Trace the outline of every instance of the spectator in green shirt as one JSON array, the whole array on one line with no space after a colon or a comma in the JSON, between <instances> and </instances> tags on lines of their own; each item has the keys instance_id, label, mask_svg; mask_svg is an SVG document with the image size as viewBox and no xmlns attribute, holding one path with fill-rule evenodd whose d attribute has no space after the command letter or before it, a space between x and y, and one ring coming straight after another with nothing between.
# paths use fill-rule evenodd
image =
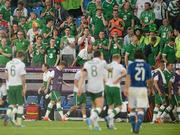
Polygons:
<instances>
[{"instance_id":1,"label":"spectator in green shirt","mask_svg":"<svg viewBox=\"0 0 180 135\"><path fill-rule=\"evenodd\" d=\"M45 63L47 63L49 67L56 67L58 63L60 58L59 53L59 48L58 50L55 46L55 42L56 42L54 38L51 38L50 42L50 46L46 49L45 54Z\"/></svg>"},{"instance_id":2,"label":"spectator in green shirt","mask_svg":"<svg viewBox=\"0 0 180 135\"><path fill-rule=\"evenodd\" d=\"M52 34L53 30L53 22L54 24L53 19L47 19L47 22L45 28L44 26L42 30L44 41L42 41L46 44L49 44L50 38L51 38L53 33Z\"/></svg>"},{"instance_id":3,"label":"spectator in green shirt","mask_svg":"<svg viewBox=\"0 0 180 135\"><path fill-rule=\"evenodd\" d=\"M128 27L134 27L134 14L130 6L130 3L129 2L125 2L123 5L123 6L119 11L119 17L123 19L125 24L124 28L125 30L126 31Z\"/></svg>"},{"instance_id":4,"label":"spectator in green shirt","mask_svg":"<svg viewBox=\"0 0 180 135\"><path fill-rule=\"evenodd\" d=\"M144 28L145 28L149 26L149 25L154 23L155 19L155 14L152 10L151 8L151 4L148 2L146 2L145 5L144 11L141 13L140 18L141 24L143 29Z\"/></svg>"},{"instance_id":5,"label":"spectator in green shirt","mask_svg":"<svg viewBox=\"0 0 180 135\"><path fill-rule=\"evenodd\" d=\"M110 36L109 43L109 47L108 47L110 51L110 55L111 59L114 54L118 54L121 55L121 52L123 47L123 43L122 38L120 38L118 37L118 33L116 32L115 31L112 37L112 39Z\"/></svg>"},{"instance_id":6,"label":"spectator in green shirt","mask_svg":"<svg viewBox=\"0 0 180 135\"><path fill-rule=\"evenodd\" d=\"M29 40L25 39L25 37L23 31L18 31L17 36L18 38L14 40L13 44L14 44L15 49L16 53L17 51L21 51L25 52L25 57L24 62L26 65L30 63L29 54L28 50L29 48L30 43Z\"/></svg>"},{"instance_id":7,"label":"spectator in green shirt","mask_svg":"<svg viewBox=\"0 0 180 135\"><path fill-rule=\"evenodd\" d=\"M163 25L161 25L158 31L159 35L160 35L162 44L165 44L168 40L168 36L169 32L172 32L173 31L172 27L169 23L168 19L163 19L163 23L162 21Z\"/></svg>"},{"instance_id":8,"label":"spectator in green shirt","mask_svg":"<svg viewBox=\"0 0 180 135\"><path fill-rule=\"evenodd\" d=\"M6 0L5 3L5 4L0 10L0 12L2 12L4 16L3 15L3 19L7 21L8 22L10 22L10 17L12 13L11 12L11 1L10 0Z\"/></svg>"},{"instance_id":9,"label":"spectator in green shirt","mask_svg":"<svg viewBox=\"0 0 180 135\"><path fill-rule=\"evenodd\" d=\"M132 38L131 36L131 42L125 49L125 61L126 69L130 63L131 64L134 60L134 55L136 50L139 49L139 45L138 42L139 42L137 37L135 34Z\"/></svg>"},{"instance_id":10,"label":"spectator in green shirt","mask_svg":"<svg viewBox=\"0 0 180 135\"><path fill-rule=\"evenodd\" d=\"M37 36L36 38L36 42L33 44L29 50L30 53L32 57L32 61L31 66L36 67L41 67L44 62L44 58L46 46L42 43L42 36Z\"/></svg>"},{"instance_id":11,"label":"spectator in green shirt","mask_svg":"<svg viewBox=\"0 0 180 135\"><path fill-rule=\"evenodd\" d=\"M101 8L97 8L96 14L93 18L92 16L92 24L93 36L97 38L99 34L99 32L105 30L106 27L105 27L107 24L105 20L103 15L102 10Z\"/></svg>"},{"instance_id":12,"label":"spectator in green shirt","mask_svg":"<svg viewBox=\"0 0 180 135\"><path fill-rule=\"evenodd\" d=\"M176 60L176 56L175 53L176 55L175 44L175 39L174 38L170 38L168 44L166 44L163 50L163 55L162 53L163 59L165 62L165 63L169 63L167 62L175 64Z\"/></svg>"},{"instance_id":13,"label":"spectator in green shirt","mask_svg":"<svg viewBox=\"0 0 180 135\"><path fill-rule=\"evenodd\" d=\"M96 0L92 0L92 1L88 3L86 11L88 15L88 16L92 17L95 16L96 12L96 6L97 8Z\"/></svg>"},{"instance_id":14,"label":"spectator in green shirt","mask_svg":"<svg viewBox=\"0 0 180 135\"><path fill-rule=\"evenodd\" d=\"M12 50L10 46L11 45L7 45L7 39L6 38L2 38L1 40L0 47L0 65L1 67L5 67L6 63L11 60L12 54Z\"/></svg>"},{"instance_id":15,"label":"spectator in green shirt","mask_svg":"<svg viewBox=\"0 0 180 135\"><path fill-rule=\"evenodd\" d=\"M104 14L104 18L108 21L112 19L113 17L112 12L113 14L113 8L115 4L115 0L105 0L102 4L103 12Z\"/></svg>"},{"instance_id":16,"label":"spectator in green shirt","mask_svg":"<svg viewBox=\"0 0 180 135\"><path fill-rule=\"evenodd\" d=\"M46 21L46 20L50 18L53 19L55 18L55 9L52 5L51 0L46 0L45 2L45 6L43 10L42 9L41 18L42 18L45 23Z\"/></svg>"},{"instance_id":17,"label":"spectator in green shirt","mask_svg":"<svg viewBox=\"0 0 180 135\"><path fill-rule=\"evenodd\" d=\"M104 31L102 31L99 33L99 37L95 42L93 46L93 48L94 50L98 50L103 53L104 58L108 63L110 58L109 53L109 49L108 45L109 47L109 42L107 38L106 39Z\"/></svg>"}]
</instances>

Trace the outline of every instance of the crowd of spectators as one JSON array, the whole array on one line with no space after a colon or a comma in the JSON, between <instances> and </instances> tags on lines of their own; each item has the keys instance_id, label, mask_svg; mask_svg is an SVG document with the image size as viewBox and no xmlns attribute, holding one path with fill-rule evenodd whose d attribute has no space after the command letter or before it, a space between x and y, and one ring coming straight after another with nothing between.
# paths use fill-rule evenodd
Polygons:
<instances>
[{"instance_id":1,"label":"crowd of spectators","mask_svg":"<svg viewBox=\"0 0 180 135\"><path fill-rule=\"evenodd\" d=\"M56 66L60 60L64 60L67 64L68 67L73 67L82 66L85 61L92 58L93 50L99 50L103 53L105 61L110 62L113 54L120 54L122 57L122 63L126 65L134 59L133 55L136 49L142 49L146 57L145 58L151 66L155 66L160 59L162 59L166 62L173 63L180 62L180 0L81 0L81 12L80 16L73 16L63 7L62 3L52 0L31 0L30 2L19 0L16 7L12 6L12 0L0 0L0 66L5 67L6 63L14 57L16 51L21 51L25 52L26 56L25 60L26 66L35 67L40 67L43 63L47 63L51 67Z\"/></svg>"}]
</instances>

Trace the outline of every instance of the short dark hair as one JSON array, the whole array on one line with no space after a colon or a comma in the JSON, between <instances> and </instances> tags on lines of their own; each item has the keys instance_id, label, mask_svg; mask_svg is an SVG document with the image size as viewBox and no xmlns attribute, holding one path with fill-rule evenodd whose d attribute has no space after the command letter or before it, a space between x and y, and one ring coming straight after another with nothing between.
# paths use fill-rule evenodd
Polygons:
<instances>
[{"instance_id":1,"label":"short dark hair","mask_svg":"<svg viewBox=\"0 0 180 135\"><path fill-rule=\"evenodd\" d=\"M135 59L144 59L144 54L142 50L141 49L137 49L139 50L136 50L134 55Z\"/></svg>"},{"instance_id":2,"label":"short dark hair","mask_svg":"<svg viewBox=\"0 0 180 135\"><path fill-rule=\"evenodd\" d=\"M101 52L98 50L94 52L94 57L96 58L97 57L101 57L102 53L101 55Z\"/></svg>"},{"instance_id":3,"label":"short dark hair","mask_svg":"<svg viewBox=\"0 0 180 135\"><path fill-rule=\"evenodd\" d=\"M47 63L43 63L44 66L48 69L49 69L49 65Z\"/></svg>"},{"instance_id":4,"label":"short dark hair","mask_svg":"<svg viewBox=\"0 0 180 135\"><path fill-rule=\"evenodd\" d=\"M60 60L58 65L61 65L66 66L66 62L62 60L61 62Z\"/></svg>"},{"instance_id":5,"label":"short dark hair","mask_svg":"<svg viewBox=\"0 0 180 135\"><path fill-rule=\"evenodd\" d=\"M151 3L149 2L145 2L145 4L149 5L151 8Z\"/></svg>"},{"instance_id":6,"label":"short dark hair","mask_svg":"<svg viewBox=\"0 0 180 135\"><path fill-rule=\"evenodd\" d=\"M42 35L38 35L36 38L38 39L39 38L43 38Z\"/></svg>"},{"instance_id":7,"label":"short dark hair","mask_svg":"<svg viewBox=\"0 0 180 135\"><path fill-rule=\"evenodd\" d=\"M25 57L25 55L23 51L17 51L16 53L16 57L19 58Z\"/></svg>"},{"instance_id":8,"label":"short dark hair","mask_svg":"<svg viewBox=\"0 0 180 135\"><path fill-rule=\"evenodd\" d=\"M49 18L46 20L46 24L51 21L53 21L53 22L55 21L51 18Z\"/></svg>"},{"instance_id":9,"label":"short dark hair","mask_svg":"<svg viewBox=\"0 0 180 135\"><path fill-rule=\"evenodd\" d=\"M168 62L166 63L166 67L174 63Z\"/></svg>"}]
</instances>

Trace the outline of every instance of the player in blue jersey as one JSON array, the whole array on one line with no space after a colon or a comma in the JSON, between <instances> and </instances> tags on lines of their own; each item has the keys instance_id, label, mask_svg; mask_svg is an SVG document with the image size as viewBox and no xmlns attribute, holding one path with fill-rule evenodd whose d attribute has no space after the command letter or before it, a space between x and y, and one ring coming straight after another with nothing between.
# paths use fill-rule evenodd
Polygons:
<instances>
[{"instance_id":1,"label":"player in blue jersey","mask_svg":"<svg viewBox=\"0 0 180 135\"><path fill-rule=\"evenodd\" d=\"M148 100L148 88L151 89L152 89L152 76L151 72L150 65L145 62L144 59L143 53L141 50L137 50L135 53L135 61L128 66L128 72L126 77L125 90L125 95L129 96L128 97L128 101L130 109L131 107L130 117L129 119L131 124L133 133L139 133L139 130L142 123L143 122L144 114L145 109L148 108L149 105Z\"/></svg>"}]
</instances>

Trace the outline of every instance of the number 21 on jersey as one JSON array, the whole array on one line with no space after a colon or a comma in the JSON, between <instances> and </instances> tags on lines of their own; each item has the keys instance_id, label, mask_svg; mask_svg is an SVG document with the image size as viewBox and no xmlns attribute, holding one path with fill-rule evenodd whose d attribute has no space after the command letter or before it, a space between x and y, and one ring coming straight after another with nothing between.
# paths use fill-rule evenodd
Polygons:
<instances>
[{"instance_id":1,"label":"number 21 on jersey","mask_svg":"<svg viewBox=\"0 0 180 135\"><path fill-rule=\"evenodd\" d=\"M145 79L145 71L144 67L135 67L135 72L136 70L135 76L135 80L138 81L144 81Z\"/></svg>"}]
</instances>

